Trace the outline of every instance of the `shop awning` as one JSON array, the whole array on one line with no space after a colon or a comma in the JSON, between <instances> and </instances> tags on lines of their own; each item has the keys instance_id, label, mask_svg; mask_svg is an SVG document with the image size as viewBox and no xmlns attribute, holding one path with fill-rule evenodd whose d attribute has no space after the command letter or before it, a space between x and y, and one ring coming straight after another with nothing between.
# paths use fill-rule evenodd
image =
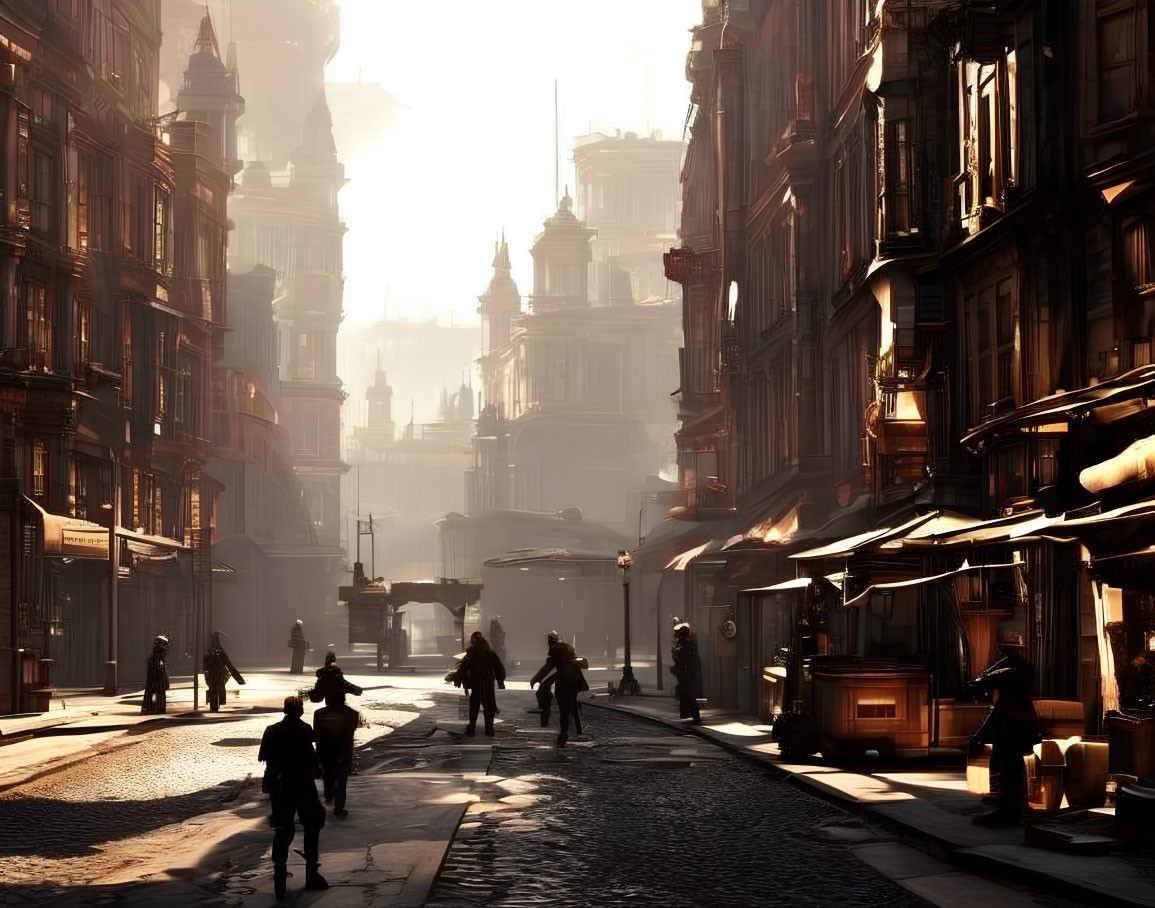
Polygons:
<instances>
[{"instance_id":1,"label":"shop awning","mask_svg":"<svg viewBox=\"0 0 1155 908\"><path fill-rule=\"evenodd\" d=\"M844 572L836 572L820 578L802 577L792 579L768 586L740 590L742 593L753 594L780 592L805 589L824 579L836 588L840 589L844 578Z\"/></svg>"},{"instance_id":2,"label":"shop awning","mask_svg":"<svg viewBox=\"0 0 1155 908\"><path fill-rule=\"evenodd\" d=\"M867 601L875 593L889 591L922 585L930 584L955 577L965 573L986 569L1018 567L1025 566L1021 562L1005 564L983 565L971 565L966 561L957 569L939 574L902 581L873 584L867 587L861 592L844 603L844 607L856 607Z\"/></svg>"},{"instance_id":3,"label":"shop awning","mask_svg":"<svg viewBox=\"0 0 1155 908\"><path fill-rule=\"evenodd\" d=\"M859 551L879 545L890 539L902 536L938 516L939 512L933 512L913 518L899 526L877 529L840 540L812 549L790 555L791 558L801 560L816 560L849 557Z\"/></svg>"},{"instance_id":4,"label":"shop awning","mask_svg":"<svg viewBox=\"0 0 1155 908\"><path fill-rule=\"evenodd\" d=\"M1134 442L1117 455L1082 470L1079 475L1080 484L1089 491L1096 494L1126 485L1139 485L1148 483L1155 479L1155 434Z\"/></svg>"},{"instance_id":5,"label":"shop awning","mask_svg":"<svg viewBox=\"0 0 1155 908\"><path fill-rule=\"evenodd\" d=\"M963 445L971 445L998 433L1019 431L1037 433L1050 432L1065 433L1068 420L1089 418L1098 423L1113 423L1149 409L1149 403L1155 396L1155 366L1147 365L1130 371L1100 384L1077 390L1055 394L1035 401L972 428L962 439Z\"/></svg>"},{"instance_id":6,"label":"shop awning","mask_svg":"<svg viewBox=\"0 0 1155 908\"><path fill-rule=\"evenodd\" d=\"M707 542L687 550L676 556L666 565L666 570L684 571L693 559L704 553L709 547L711 543Z\"/></svg>"},{"instance_id":7,"label":"shop awning","mask_svg":"<svg viewBox=\"0 0 1155 908\"><path fill-rule=\"evenodd\" d=\"M728 550L744 542L750 542L762 545L782 545L790 541L799 529L799 516L798 507L796 503L784 513L755 522L744 531L729 538L722 547L723 550Z\"/></svg>"},{"instance_id":8,"label":"shop awning","mask_svg":"<svg viewBox=\"0 0 1155 908\"><path fill-rule=\"evenodd\" d=\"M62 515L51 514L36 502L25 496L25 500L35 509L41 519L43 527L43 554L77 558L108 559L109 529L93 522ZM130 550L137 554L150 556L165 552L186 552L191 550L180 542L164 537L138 533L123 527L117 527L116 532L117 537L128 541Z\"/></svg>"},{"instance_id":9,"label":"shop awning","mask_svg":"<svg viewBox=\"0 0 1155 908\"><path fill-rule=\"evenodd\" d=\"M1064 515L1050 518L1041 518L1021 528L1019 532L1024 535L1028 532L1032 535L1059 542L1086 541L1101 533L1121 529L1134 524L1149 524L1151 529L1155 529L1155 500L1146 500L1097 514L1068 518Z\"/></svg>"}]
</instances>

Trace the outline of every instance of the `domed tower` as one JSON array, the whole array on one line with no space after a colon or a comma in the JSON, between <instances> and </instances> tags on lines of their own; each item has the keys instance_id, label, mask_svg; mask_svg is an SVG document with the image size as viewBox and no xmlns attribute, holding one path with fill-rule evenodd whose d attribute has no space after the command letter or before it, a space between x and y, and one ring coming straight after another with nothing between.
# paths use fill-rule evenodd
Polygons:
<instances>
[{"instance_id":1,"label":"domed tower","mask_svg":"<svg viewBox=\"0 0 1155 908\"><path fill-rule=\"evenodd\" d=\"M544 230L536 239L530 251L534 261L534 286L531 301L534 312L545 312L565 308L585 307L589 305L588 290L588 269L592 256L590 241L597 231L588 228L573 214L573 203L567 188L556 213L544 222Z\"/></svg>"},{"instance_id":2,"label":"domed tower","mask_svg":"<svg viewBox=\"0 0 1155 908\"><path fill-rule=\"evenodd\" d=\"M512 335L512 320L521 313L521 298L511 274L511 264L508 247L503 229L500 243L495 242L495 252L492 264L494 274L485 293L479 297L480 304L478 311L482 320L483 344L482 351L484 356L508 343Z\"/></svg>"},{"instance_id":3,"label":"domed tower","mask_svg":"<svg viewBox=\"0 0 1155 908\"><path fill-rule=\"evenodd\" d=\"M230 176L235 176L241 169L242 165L237 156L237 120L244 112L244 100L239 93L237 72L222 61L210 16L207 11L202 19L194 51L189 58L182 86L176 98L181 120L204 122L211 127L214 142L213 153L224 165Z\"/></svg>"}]
</instances>

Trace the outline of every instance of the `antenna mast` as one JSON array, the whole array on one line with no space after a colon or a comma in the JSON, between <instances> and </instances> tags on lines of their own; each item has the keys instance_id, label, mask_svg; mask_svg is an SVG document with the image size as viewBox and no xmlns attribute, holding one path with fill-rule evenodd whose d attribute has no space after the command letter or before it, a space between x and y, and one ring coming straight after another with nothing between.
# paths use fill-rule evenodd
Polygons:
<instances>
[{"instance_id":1,"label":"antenna mast","mask_svg":"<svg viewBox=\"0 0 1155 908\"><path fill-rule=\"evenodd\" d=\"M555 169L555 194L554 205L556 206L560 200L559 189L559 173L560 169L559 156L559 125L558 102L558 81L555 77L554 86L555 127L554 131Z\"/></svg>"}]
</instances>

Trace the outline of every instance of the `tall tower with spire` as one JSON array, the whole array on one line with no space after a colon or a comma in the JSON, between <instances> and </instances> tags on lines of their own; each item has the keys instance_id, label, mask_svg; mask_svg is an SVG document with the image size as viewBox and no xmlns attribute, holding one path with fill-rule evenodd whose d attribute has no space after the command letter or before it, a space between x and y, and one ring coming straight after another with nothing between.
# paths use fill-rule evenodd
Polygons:
<instances>
[{"instance_id":1,"label":"tall tower with spire","mask_svg":"<svg viewBox=\"0 0 1155 908\"><path fill-rule=\"evenodd\" d=\"M567 308L585 307L589 305L588 270L592 257L590 241L598 231L586 228L573 212L573 202L567 187L556 213L544 222L544 230L536 239L530 251L534 261L534 282L531 303L534 312L547 312Z\"/></svg>"},{"instance_id":2,"label":"tall tower with spire","mask_svg":"<svg viewBox=\"0 0 1155 908\"><path fill-rule=\"evenodd\" d=\"M213 155L219 160L231 176L235 176L242 166L237 153L236 122L244 111L244 100L239 93L236 68L223 62L210 15L206 10L201 22L195 46L184 73L183 83L176 99L180 119L206 123L210 128Z\"/></svg>"},{"instance_id":3,"label":"tall tower with spire","mask_svg":"<svg viewBox=\"0 0 1155 908\"><path fill-rule=\"evenodd\" d=\"M479 298L478 312L482 322L482 351L485 356L508 343L512 335L512 320L521 313L521 298L511 272L512 270L508 246L503 228L500 242L494 243L493 275L486 291Z\"/></svg>"}]
</instances>

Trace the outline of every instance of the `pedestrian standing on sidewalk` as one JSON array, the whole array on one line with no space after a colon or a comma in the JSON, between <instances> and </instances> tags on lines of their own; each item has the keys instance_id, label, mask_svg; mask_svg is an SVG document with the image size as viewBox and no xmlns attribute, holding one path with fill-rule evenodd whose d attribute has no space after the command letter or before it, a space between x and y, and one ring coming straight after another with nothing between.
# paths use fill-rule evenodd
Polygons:
<instances>
[{"instance_id":1,"label":"pedestrian standing on sidewalk","mask_svg":"<svg viewBox=\"0 0 1155 908\"><path fill-rule=\"evenodd\" d=\"M303 673L305 652L309 649L309 643L304 636L302 620L298 619L291 630L288 647L292 649L292 655L290 673L299 674Z\"/></svg>"},{"instance_id":2,"label":"pedestrian standing on sidewalk","mask_svg":"<svg viewBox=\"0 0 1155 908\"><path fill-rule=\"evenodd\" d=\"M583 660L579 660L573 646L556 636L556 632L551 632L551 638L556 638L550 646L546 662L530 681L530 688L553 673L561 726L557 741L557 746L565 746L567 739L571 716L578 736L582 734L581 716L577 698L580 693L589 689L582 670Z\"/></svg>"},{"instance_id":3,"label":"pedestrian standing on sidewalk","mask_svg":"<svg viewBox=\"0 0 1155 908\"><path fill-rule=\"evenodd\" d=\"M166 693L170 685L167 670L167 653L171 641L166 635L158 634L155 638L152 654L147 661L146 681L141 710L141 714L164 714L167 708Z\"/></svg>"},{"instance_id":4,"label":"pedestrian standing on sidewalk","mask_svg":"<svg viewBox=\"0 0 1155 908\"><path fill-rule=\"evenodd\" d=\"M505 632L500 621L500 616L495 616L490 623L489 641L492 649L503 663L506 659L505 644Z\"/></svg>"},{"instance_id":5,"label":"pedestrian standing on sidewalk","mask_svg":"<svg viewBox=\"0 0 1155 908\"><path fill-rule=\"evenodd\" d=\"M223 647L221 632L213 632L210 648L203 657L203 671L206 683L206 699L211 711L217 711L226 702L226 685L230 676L241 686L246 683L243 677L235 667Z\"/></svg>"},{"instance_id":6,"label":"pedestrian standing on sidewalk","mask_svg":"<svg viewBox=\"0 0 1155 908\"><path fill-rule=\"evenodd\" d=\"M266 764L262 790L270 796L271 808L270 823L274 830L273 853L275 894L278 900L286 899L287 863L289 849L295 834L295 817L299 817L304 830L304 854L306 862L305 889L320 890L329 888L326 880L319 873L319 833L325 822L325 810L317 794L315 782L319 767L313 744L313 731L303 719L303 701L298 696L288 696L284 702L284 717L280 722L266 727L257 759Z\"/></svg>"},{"instance_id":7,"label":"pedestrian standing on sidewalk","mask_svg":"<svg viewBox=\"0 0 1155 908\"><path fill-rule=\"evenodd\" d=\"M984 743L991 743L990 775L999 780L999 806L992 812L975 816L973 823L990 826L1013 825L1019 822L1025 786L1023 758L1040 739L1032 696L1035 673L1033 667L1011 646L1004 646L1004 657L966 685L972 694L987 694L997 690L998 697L980 728L971 739L971 752L978 751Z\"/></svg>"},{"instance_id":8,"label":"pedestrian standing on sidewalk","mask_svg":"<svg viewBox=\"0 0 1155 908\"><path fill-rule=\"evenodd\" d=\"M452 680L455 685L469 692L469 722L464 734L474 736L479 711L484 711L486 736L494 736L494 719L497 712L495 693L495 685L503 689L506 675L503 664L480 631L474 631L462 661L446 680Z\"/></svg>"},{"instance_id":9,"label":"pedestrian standing on sidewalk","mask_svg":"<svg viewBox=\"0 0 1155 908\"><path fill-rule=\"evenodd\" d=\"M679 710L681 718L690 718L695 725L702 725L697 701L701 688L701 662L695 638L688 623L682 622L675 627L675 641L672 651L672 664L670 670L677 680L677 692L679 700Z\"/></svg>"},{"instance_id":10,"label":"pedestrian standing on sidewalk","mask_svg":"<svg viewBox=\"0 0 1155 908\"><path fill-rule=\"evenodd\" d=\"M317 751L322 767L324 798L326 803L334 803L335 815L340 819L348 815L345 809L347 782L353 763L354 733L360 722L360 714L345 704L345 691L330 688L325 697L326 706L314 712L314 738L317 743Z\"/></svg>"}]
</instances>

